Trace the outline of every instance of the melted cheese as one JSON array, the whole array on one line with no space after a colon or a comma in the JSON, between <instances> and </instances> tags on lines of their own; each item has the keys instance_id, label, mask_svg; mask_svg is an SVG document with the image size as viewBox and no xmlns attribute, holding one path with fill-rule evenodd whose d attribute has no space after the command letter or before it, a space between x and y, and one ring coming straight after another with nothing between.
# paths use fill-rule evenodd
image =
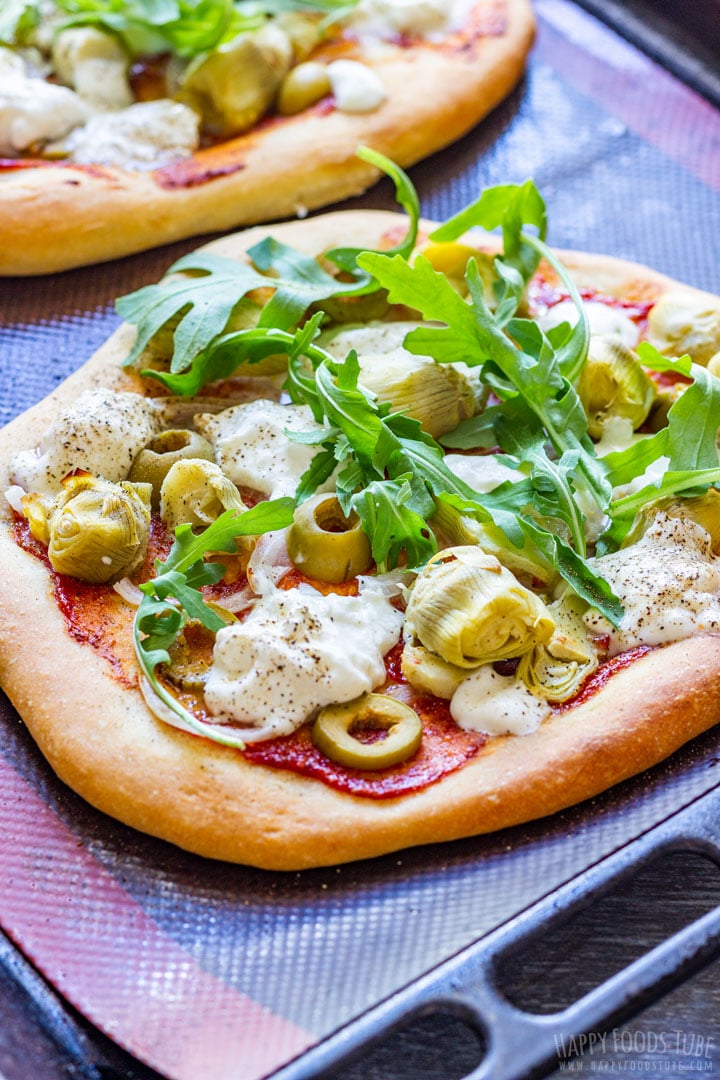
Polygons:
<instances>
[{"instance_id":1,"label":"melted cheese","mask_svg":"<svg viewBox=\"0 0 720 1080\"><path fill-rule=\"evenodd\" d=\"M152 402L133 393L116 393L108 389L96 388L84 392L45 432L37 448L18 452L12 458L10 476L12 482L21 486L24 490L52 494L60 491L63 478L78 469L114 482L126 479L135 457L157 432L157 410Z\"/></svg>"},{"instance_id":2,"label":"melted cheese","mask_svg":"<svg viewBox=\"0 0 720 1080\"><path fill-rule=\"evenodd\" d=\"M534 696L520 679L498 674L491 665L483 665L463 680L451 699L450 712L456 723L465 730L480 731L492 735L524 735L532 733L551 712L547 703Z\"/></svg>"},{"instance_id":3,"label":"melted cheese","mask_svg":"<svg viewBox=\"0 0 720 1080\"><path fill-rule=\"evenodd\" d=\"M95 163L139 170L155 168L176 160L189 157L199 145L199 118L193 110L182 104L167 98L152 101L136 103L127 108L109 112L99 112L91 116L84 126L75 129L59 147L47 149L60 149L77 163Z\"/></svg>"},{"instance_id":4,"label":"melted cheese","mask_svg":"<svg viewBox=\"0 0 720 1080\"><path fill-rule=\"evenodd\" d=\"M244 622L232 624L218 631L213 662L205 688L205 700L212 714L231 718L237 723L256 727L255 740L290 734L324 705L348 702L382 684L386 676L383 656L399 639L403 617L379 591L371 590L354 597L321 594L305 585L290 591L277 590L259 599Z\"/></svg>"},{"instance_id":5,"label":"melted cheese","mask_svg":"<svg viewBox=\"0 0 720 1080\"><path fill-rule=\"evenodd\" d=\"M635 349L639 340L639 331L635 323L622 311L599 301L585 301L583 306L589 321L591 335L618 340L630 349ZM545 332L564 322L574 327L578 320L578 311L572 300L565 300L553 306L544 314L537 318L537 322Z\"/></svg>"},{"instance_id":6,"label":"melted cheese","mask_svg":"<svg viewBox=\"0 0 720 1080\"><path fill-rule=\"evenodd\" d=\"M373 111L378 108L387 97L382 81L373 69L357 61L340 59L329 63L326 68L336 106L341 112L360 114Z\"/></svg>"},{"instance_id":7,"label":"melted cheese","mask_svg":"<svg viewBox=\"0 0 720 1080\"><path fill-rule=\"evenodd\" d=\"M322 431L321 427L315 422L309 407L297 405L281 405L270 400L259 399L252 402L232 407L215 416L206 415L196 418L196 426L214 445L217 462L225 474L238 486L254 489L272 498L294 495L300 479L319 451L320 447L291 441L284 432L288 430L295 432ZM333 490L333 481L329 481L317 491Z\"/></svg>"},{"instance_id":8,"label":"melted cheese","mask_svg":"<svg viewBox=\"0 0 720 1080\"><path fill-rule=\"evenodd\" d=\"M21 58L7 49L0 48L0 154L14 155L39 143L62 137L86 120L88 113L86 105L76 93L69 88L48 83L42 78L29 76Z\"/></svg>"},{"instance_id":9,"label":"melted cheese","mask_svg":"<svg viewBox=\"0 0 720 1080\"><path fill-rule=\"evenodd\" d=\"M506 481L516 482L524 478L524 474L505 465L497 459L496 454L480 455L446 454L444 461L453 474L476 491L482 493L490 492Z\"/></svg>"},{"instance_id":10,"label":"melted cheese","mask_svg":"<svg viewBox=\"0 0 720 1080\"><path fill-rule=\"evenodd\" d=\"M585 617L585 623L592 634L609 637L609 655L613 656L639 645L659 645L688 638L699 633L720 631L720 561L711 554L709 534L693 521L658 514L652 525L637 544L591 561L595 570L606 579L625 609L619 628L615 629L600 613L591 611Z\"/></svg>"},{"instance_id":11,"label":"melted cheese","mask_svg":"<svg viewBox=\"0 0 720 1080\"><path fill-rule=\"evenodd\" d=\"M360 0L347 21L352 30L362 37L390 39L403 35L436 39L462 27L473 5L473 0Z\"/></svg>"}]
</instances>

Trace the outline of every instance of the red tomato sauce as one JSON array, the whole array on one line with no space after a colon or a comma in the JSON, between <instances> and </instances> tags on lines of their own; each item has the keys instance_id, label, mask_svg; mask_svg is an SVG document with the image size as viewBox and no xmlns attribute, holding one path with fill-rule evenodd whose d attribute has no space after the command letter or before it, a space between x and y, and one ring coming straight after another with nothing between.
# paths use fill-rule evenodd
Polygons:
<instances>
[{"instance_id":1,"label":"red tomato sauce","mask_svg":"<svg viewBox=\"0 0 720 1080\"><path fill-rule=\"evenodd\" d=\"M571 699L555 707L555 712L562 712L586 702L596 693L604 687L612 677L620 671L628 667L636 660L653 650L648 646L638 646L630 650L603 662L585 681L576 695Z\"/></svg>"},{"instance_id":2,"label":"red tomato sauce","mask_svg":"<svg viewBox=\"0 0 720 1080\"><path fill-rule=\"evenodd\" d=\"M422 789L444 776L455 771L476 755L488 739L484 734L464 731L457 726L450 716L448 703L434 698L413 695L408 702L420 716L423 726L423 739L420 747L411 760L399 765L375 771L352 769L336 764L313 746L309 725L305 725L289 736L249 746L243 753L247 759L261 764L287 769L321 781L338 790L355 795L377 799L392 798Z\"/></svg>"},{"instance_id":3,"label":"red tomato sauce","mask_svg":"<svg viewBox=\"0 0 720 1080\"><path fill-rule=\"evenodd\" d=\"M421 790L463 766L477 754L489 740L485 733L464 731L452 719L447 701L415 692L408 684L401 667L403 644L402 640L385 655L387 681L380 691L411 705L423 722L423 739L419 749L410 761L380 771L350 769L331 761L313 745L308 723L290 735L247 746L241 753L248 760L267 767L285 769L320 781L335 789L364 798L387 799ZM132 640L133 607L122 600L111 585L85 583L53 571L44 546L32 537L27 521L17 519L13 529L17 544L47 565L56 601L72 638L92 648L108 662L113 677L124 687L137 688L138 680ZM616 674L651 649L641 646L601 664L573 699L553 709L559 713L586 701ZM160 519L153 518L150 540L144 565L133 578L140 583L152 576L155 560L166 558L172 541ZM229 568L224 580L203 590L206 598L222 604L224 598L248 583L242 566L237 560L221 555L220 560ZM352 595L358 591L355 580L337 586L314 582L292 569L281 582L281 587L291 588L303 581L323 587L323 591ZM200 696L166 685L201 720L212 721Z\"/></svg>"},{"instance_id":4,"label":"red tomato sauce","mask_svg":"<svg viewBox=\"0 0 720 1080\"><path fill-rule=\"evenodd\" d=\"M655 299L639 299L627 300L601 293L589 287L579 288L582 301L596 301L621 312L638 325L641 335L646 331L648 315L655 303ZM528 299L531 312L536 316L544 313L561 302L571 299L568 291L558 284L550 281L538 273L528 284Z\"/></svg>"}]
</instances>

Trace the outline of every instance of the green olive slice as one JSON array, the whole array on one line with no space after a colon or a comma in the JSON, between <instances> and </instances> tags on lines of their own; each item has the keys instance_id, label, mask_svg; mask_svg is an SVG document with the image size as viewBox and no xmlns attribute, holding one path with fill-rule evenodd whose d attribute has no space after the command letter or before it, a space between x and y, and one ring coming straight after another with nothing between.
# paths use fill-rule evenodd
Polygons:
<instances>
[{"instance_id":1,"label":"green olive slice","mask_svg":"<svg viewBox=\"0 0 720 1080\"><path fill-rule=\"evenodd\" d=\"M277 101L278 112L282 115L296 115L331 93L331 83L325 66L316 62L310 61L298 64L286 74L280 86Z\"/></svg>"},{"instance_id":2,"label":"green olive slice","mask_svg":"<svg viewBox=\"0 0 720 1080\"><path fill-rule=\"evenodd\" d=\"M296 568L309 578L332 583L347 581L368 568L372 559L369 540L363 531L358 517L354 512L346 518L335 495L327 493L315 496L305 501L295 510L293 523L289 528L287 540L288 553Z\"/></svg>"},{"instance_id":3,"label":"green olive slice","mask_svg":"<svg viewBox=\"0 0 720 1080\"><path fill-rule=\"evenodd\" d=\"M396 699L379 694L368 693L348 703L330 706L321 710L312 728L312 740L315 746L331 760L347 767L365 770L379 770L407 761L419 748L422 736L421 720L411 707ZM380 738L364 741L358 736L373 731L386 733Z\"/></svg>"},{"instance_id":4,"label":"green olive slice","mask_svg":"<svg viewBox=\"0 0 720 1080\"><path fill-rule=\"evenodd\" d=\"M133 482L144 482L152 485L152 506L156 511L159 506L160 490L167 473L176 462L182 459L193 459L214 460L214 451L211 443L197 432L185 429L169 429L155 436L137 456L133 462L128 478Z\"/></svg>"}]
</instances>

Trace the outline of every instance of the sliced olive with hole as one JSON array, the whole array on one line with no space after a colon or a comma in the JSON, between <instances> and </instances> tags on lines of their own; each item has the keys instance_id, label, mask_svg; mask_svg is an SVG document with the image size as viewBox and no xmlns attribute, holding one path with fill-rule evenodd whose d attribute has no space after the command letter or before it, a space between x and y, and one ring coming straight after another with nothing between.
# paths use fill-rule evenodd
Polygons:
<instances>
[{"instance_id":1,"label":"sliced olive with hole","mask_svg":"<svg viewBox=\"0 0 720 1080\"><path fill-rule=\"evenodd\" d=\"M368 693L348 703L330 706L321 710L312 728L312 740L315 746L331 760L346 767L367 770L379 770L401 763L411 758L420 746L422 735L421 721L413 709L401 701L379 694Z\"/></svg>"},{"instance_id":2,"label":"sliced olive with hole","mask_svg":"<svg viewBox=\"0 0 720 1080\"><path fill-rule=\"evenodd\" d=\"M314 496L303 503L295 510L293 523L288 531L287 548L291 559L298 570L308 577L332 583L340 583L354 577L368 568L372 560L369 540L362 530L358 516L353 511L349 518L345 516L335 495L327 493Z\"/></svg>"},{"instance_id":3,"label":"sliced olive with hole","mask_svg":"<svg viewBox=\"0 0 720 1080\"><path fill-rule=\"evenodd\" d=\"M214 460L214 451L211 443L197 432L184 429L172 429L160 433L138 454L134 461L128 478L133 482L143 482L152 484L152 506L156 511L159 507L160 491L163 481L174 464L181 459L193 459Z\"/></svg>"}]
</instances>

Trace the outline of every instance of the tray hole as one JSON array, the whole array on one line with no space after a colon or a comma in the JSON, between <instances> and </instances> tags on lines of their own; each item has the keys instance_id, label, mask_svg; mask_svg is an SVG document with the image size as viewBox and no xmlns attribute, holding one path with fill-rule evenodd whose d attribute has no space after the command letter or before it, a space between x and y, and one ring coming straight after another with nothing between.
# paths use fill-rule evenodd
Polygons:
<instances>
[{"instance_id":1,"label":"tray hole","mask_svg":"<svg viewBox=\"0 0 720 1080\"><path fill-rule=\"evenodd\" d=\"M537 1014L549 1014L565 1008L696 919L716 907L720 900L720 873L717 865L706 857L690 852L675 852L660 857L563 922L503 955L496 971L496 988L512 1003L525 1011ZM691 896L687 885L692 882Z\"/></svg>"},{"instance_id":2,"label":"tray hole","mask_svg":"<svg viewBox=\"0 0 720 1080\"><path fill-rule=\"evenodd\" d=\"M438 1010L415 1018L377 1043L349 1066L333 1070L333 1080L406 1080L410 1075L415 1080L462 1080L473 1072L485 1057L486 1045L482 1034L452 1012Z\"/></svg>"}]
</instances>

